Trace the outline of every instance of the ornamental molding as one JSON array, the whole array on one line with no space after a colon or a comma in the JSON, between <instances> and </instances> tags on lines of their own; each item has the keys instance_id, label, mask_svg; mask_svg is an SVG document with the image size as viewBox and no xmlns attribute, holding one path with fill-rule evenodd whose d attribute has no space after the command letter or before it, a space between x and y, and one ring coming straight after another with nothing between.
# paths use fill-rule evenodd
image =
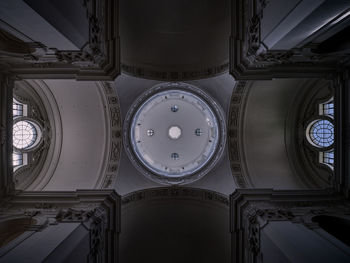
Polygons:
<instances>
[{"instance_id":1,"label":"ornamental molding","mask_svg":"<svg viewBox=\"0 0 350 263\"><path fill-rule=\"evenodd\" d=\"M211 67L205 67L200 70L196 70L176 71L177 70L169 71L164 71L153 69L147 68L147 66L127 65L129 64L122 63L121 66L122 71L127 74L138 77L150 79L154 79L164 81L180 81L198 79L212 77L222 74L228 71L229 63L223 63L223 64Z\"/></svg>"},{"instance_id":2,"label":"ornamental molding","mask_svg":"<svg viewBox=\"0 0 350 263\"><path fill-rule=\"evenodd\" d=\"M89 38L87 43L80 51L59 50L53 47L47 47L41 43L35 42L24 45L24 41L20 46L18 41L13 41L17 48L24 46L21 50L2 56L0 60L0 66L21 78L29 79L62 78L74 78L82 80L113 80L120 74L119 35L119 25L117 13L118 13L118 1L110 0L83 0L81 8L85 9L87 18L89 23ZM0 34L0 41L7 43L10 38L5 34Z\"/></svg>"},{"instance_id":3,"label":"ornamental molding","mask_svg":"<svg viewBox=\"0 0 350 263\"><path fill-rule=\"evenodd\" d=\"M241 188L245 188L251 185L246 175L246 169L244 169L245 164L245 160L241 145L242 139L242 121L244 114L244 110L245 106L246 98L248 94L249 86L246 81L239 81L235 86L232 93L230 102L228 120L228 136L229 156L231 171L233 177L237 187Z\"/></svg>"},{"instance_id":4,"label":"ornamental molding","mask_svg":"<svg viewBox=\"0 0 350 263\"><path fill-rule=\"evenodd\" d=\"M101 96L103 96L107 118L109 120L107 130L108 138L106 147L108 152L106 158L105 170L101 176L104 178L99 178L97 184L96 182L95 188L112 188L116 180L117 174L118 172L122 147L122 126L120 105L119 100L114 82L108 82L106 81L102 82L96 82L101 91Z\"/></svg>"},{"instance_id":5,"label":"ornamental molding","mask_svg":"<svg viewBox=\"0 0 350 263\"><path fill-rule=\"evenodd\" d=\"M340 67L343 67L350 64L350 57L346 54L318 54L312 52L312 47L305 45L299 48L294 48L290 50L269 50L263 42L261 38L261 23L264 16L264 9L269 5L269 1L261 0L232 0L232 31L230 39L230 72L236 80L254 80L269 79L281 77L328 77Z\"/></svg>"},{"instance_id":6,"label":"ornamental molding","mask_svg":"<svg viewBox=\"0 0 350 263\"><path fill-rule=\"evenodd\" d=\"M225 206L229 206L229 201L226 195L215 192L203 189L182 187L176 186L166 187L155 188L137 191L126 195L122 199L122 206L126 206L133 203L141 201L159 200L172 199L186 199L197 200L205 202L211 202L218 203Z\"/></svg>"}]
</instances>

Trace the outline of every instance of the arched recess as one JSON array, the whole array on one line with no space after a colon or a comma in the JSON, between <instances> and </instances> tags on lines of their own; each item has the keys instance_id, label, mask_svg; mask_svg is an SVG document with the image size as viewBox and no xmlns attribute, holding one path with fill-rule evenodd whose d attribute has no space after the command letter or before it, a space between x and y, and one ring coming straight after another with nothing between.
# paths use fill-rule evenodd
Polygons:
<instances>
[{"instance_id":1,"label":"arched recess","mask_svg":"<svg viewBox=\"0 0 350 263\"><path fill-rule=\"evenodd\" d=\"M17 83L33 87L40 98L48 116L44 121L50 129L50 135L44 147L46 153L41 164L34 167L35 173L31 174L33 180L20 189L27 190L65 190L111 188L118 172L121 147L121 126L119 101L113 82L88 82L69 80L30 80Z\"/></svg>"},{"instance_id":2,"label":"arched recess","mask_svg":"<svg viewBox=\"0 0 350 263\"><path fill-rule=\"evenodd\" d=\"M62 126L60 112L55 99L52 93L48 88L43 81L36 80L38 81L15 81L14 98L28 105L28 116L36 120L41 127L42 131L42 143L28 153L28 164L21 167L14 172L15 189L28 190L41 190L48 182L52 176L58 163L62 144Z\"/></svg>"},{"instance_id":3,"label":"arched recess","mask_svg":"<svg viewBox=\"0 0 350 263\"><path fill-rule=\"evenodd\" d=\"M307 187L316 188L322 188L332 186L334 179L333 172L331 168L320 161L322 149L315 146L308 137L309 129L311 125L319 120L325 120L333 125L333 117L323 115L321 112L321 105L332 99L334 95L334 92L330 81L323 79L309 79L303 81L303 87L294 98L293 103L295 110L289 112L287 121L286 138L286 143L290 146L287 148L289 158L295 171L295 172ZM335 149L333 143L327 147L327 150Z\"/></svg>"},{"instance_id":4,"label":"arched recess","mask_svg":"<svg viewBox=\"0 0 350 263\"><path fill-rule=\"evenodd\" d=\"M299 189L311 187L320 187L318 183L309 183L315 172L311 173L306 166L302 166L298 160L301 155L298 139L298 122L301 108L307 107L308 103L303 96L314 87L318 88L326 83L324 80L311 79L277 79L270 81L256 81L238 82L232 94L228 121L229 129L229 150L232 175L240 187L268 187L278 189Z\"/></svg>"},{"instance_id":5,"label":"arched recess","mask_svg":"<svg viewBox=\"0 0 350 263\"><path fill-rule=\"evenodd\" d=\"M215 192L191 188L175 187L150 189L135 192L122 197L122 224L120 239L120 262L223 262L230 262L229 210L227 197Z\"/></svg>"},{"instance_id":6,"label":"arched recess","mask_svg":"<svg viewBox=\"0 0 350 263\"><path fill-rule=\"evenodd\" d=\"M173 80L184 80L205 78L217 75L228 71L229 54L230 18L230 1L226 0L219 1L203 0L188 1L184 0L174 0L165 2L161 0L154 0L143 2L132 0L120 0L120 17L121 63L122 72L138 77L168 81Z\"/></svg>"}]
</instances>

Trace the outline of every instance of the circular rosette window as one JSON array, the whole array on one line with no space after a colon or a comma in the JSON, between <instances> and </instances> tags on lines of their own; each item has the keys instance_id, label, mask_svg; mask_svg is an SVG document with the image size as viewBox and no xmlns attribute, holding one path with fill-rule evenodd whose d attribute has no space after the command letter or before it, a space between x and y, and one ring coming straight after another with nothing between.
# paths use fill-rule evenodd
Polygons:
<instances>
[{"instance_id":1,"label":"circular rosette window","mask_svg":"<svg viewBox=\"0 0 350 263\"><path fill-rule=\"evenodd\" d=\"M33 148L40 142L41 136L41 129L37 123L25 119L15 122L13 126L13 146L18 149L24 150Z\"/></svg>"},{"instance_id":2,"label":"circular rosette window","mask_svg":"<svg viewBox=\"0 0 350 263\"><path fill-rule=\"evenodd\" d=\"M124 145L129 157L136 167L146 176L154 181L165 184L183 184L192 182L202 177L217 163L221 156L224 148L226 135L224 117L221 109L214 100L198 88L184 83L168 83L158 85L141 95L131 107L126 117L124 128Z\"/></svg>"},{"instance_id":3,"label":"circular rosette window","mask_svg":"<svg viewBox=\"0 0 350 263\"><path fill-rule=\"evenodd\" d=\"M310 144L316 147L321 148L326 148L332 146L334 142L334 127L333 123L329 120L327 119L317 119L309 124L307 130L307 138Z\"/></svg>"}]
</instances>

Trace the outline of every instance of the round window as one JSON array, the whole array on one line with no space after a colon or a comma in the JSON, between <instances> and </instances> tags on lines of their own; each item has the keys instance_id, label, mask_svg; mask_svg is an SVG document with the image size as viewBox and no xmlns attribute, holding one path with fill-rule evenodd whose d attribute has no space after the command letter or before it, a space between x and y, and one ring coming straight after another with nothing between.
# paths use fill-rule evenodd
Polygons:
<instances>
[{"instance_id":1,"label":"round window","mask_svg":"<svg viewBox=\"0 0 350 263\"><path fill-rule=\"evenodd\" d=\"M27 121L17 121L13 126L13 146L19 149L27 149L34 145L36 142L38 138L38 132L36 127L31 122Z\"/></svg>"},{"instance_id":2,"label":"round window","mask_svg":"<svg viewBox=\"0 0 350 263\"><path fill-rule=\"evenodd\" d=\"M323 119L319 119L310 123L308 129L308 136L307 136L310 143L315 146L321 148L326 148L330 146L334 143L334 126L329 120Z\"/></svg>"}]
</instances>

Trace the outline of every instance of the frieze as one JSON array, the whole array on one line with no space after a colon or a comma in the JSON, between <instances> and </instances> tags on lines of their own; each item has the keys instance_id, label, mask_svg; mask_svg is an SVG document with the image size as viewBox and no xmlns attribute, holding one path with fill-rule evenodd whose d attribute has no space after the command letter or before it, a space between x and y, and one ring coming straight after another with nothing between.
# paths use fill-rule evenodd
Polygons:
<instances>
[{"instance_id":1,"label":"frieze","mask_svg":"<svg viewBox=\"0 0 350 263\"><path fill-rule=\"evenodd\" d=\"M197 199L205 201L211 201L220 203L228 207L229 202L227 197L221 194L214 192L206 190L201 189L187 188L175 186L172 187L148 189L136 192L129 194L122 198L122 205L126 205L135 202L140 201L144 201L156 199L173 198L188 198L197 200Z\"/></svg>"},{"instance_id":2,"label":"frieze","mask_svg":"<svg viewBox=\"0 0 350 263\"><path fill-rule=\"evenodd\" d=\"M106 98L107 106L107 111L109 115L111 132L110 135L110 142L111 148L108 159L106 174L102 184L101 188L111 188L116 179L119 163L121 153L122 143L122 132L121 117L119 101L113 82L105 82L107 81L99 83L102 85L102 89Z\"/></svg>"},{"instance_id":3,"label":"frieze","mask_svg":"<svg viewBox=\"0 0 350 263\"><path fill-rule=\"evenodd\" d=\"M121 64L122 71L128 74L140 77L152 79L156 79L165 81L178 80L187 80L203 78L209 77L217 75L224 73L228 71L229 63L225 63L214 67L207 68L199 71L160 71L148 69L144 67L131 65Z\"/></svg>"},{"instance_id":4,"label":"frieze","mask_svg":"<svg viewBox=\"0 0 350 263\"><path fill-rule=\"evenodd\" d=\"M241 188L247 187L247 184L243 174L240 153L239 142L240 138L239 133L240 125L240 117L243 105L242 106L243 98L245 93L246 83L245 81L241 81L236 84L231 96L229 112L228 121L228 131L229 155L231 170L234 179L237 186Z\"/></svg>"}]
</instances>

